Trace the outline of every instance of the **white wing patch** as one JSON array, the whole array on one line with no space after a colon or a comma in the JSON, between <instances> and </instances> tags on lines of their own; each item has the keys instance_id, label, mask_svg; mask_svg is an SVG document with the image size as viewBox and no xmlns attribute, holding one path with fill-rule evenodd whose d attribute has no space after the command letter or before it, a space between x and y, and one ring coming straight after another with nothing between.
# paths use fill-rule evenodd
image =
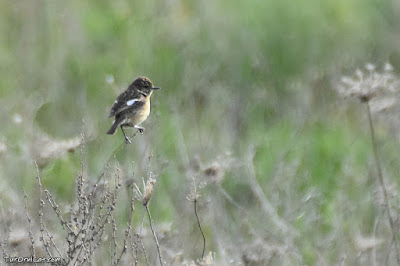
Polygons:
<instances>
[{"instance_id":1,"label":"white wing patch","mask_svg":"<svg viewBox=\"0 0 400 266\"><path fill-rule=\"evenodd\" d=\"M127 101L127 103L128 107L129 106L133 105L137 100L138 102L138 99L134 99Z\"/></svg>"}]
</instances>

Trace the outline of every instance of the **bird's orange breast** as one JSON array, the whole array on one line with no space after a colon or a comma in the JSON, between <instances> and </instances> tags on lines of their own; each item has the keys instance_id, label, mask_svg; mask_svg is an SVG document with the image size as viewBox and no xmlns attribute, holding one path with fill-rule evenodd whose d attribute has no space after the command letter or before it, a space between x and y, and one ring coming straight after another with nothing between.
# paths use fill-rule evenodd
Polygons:
<instances>
[{"instance_id":1,"label":"bird's orange breast","mask_svg":"<svg viewBox=\"0 0 400 266\"><path fill-rule=\"evenodd\" d=\"M141 109L137 111L133 117L130 117L130 123L135 124L133 125L138 125L147 119L147 118L150 113L150 99L148 99L145 104Z\"/></svg>"}]
</instances>

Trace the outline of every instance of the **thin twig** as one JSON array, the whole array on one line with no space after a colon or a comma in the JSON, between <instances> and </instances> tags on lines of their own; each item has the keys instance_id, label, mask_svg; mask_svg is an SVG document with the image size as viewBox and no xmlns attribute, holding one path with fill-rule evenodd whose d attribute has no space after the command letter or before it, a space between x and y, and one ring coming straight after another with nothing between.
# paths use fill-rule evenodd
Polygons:
<instances>
[{"instance_id":1,"label":"thin twig","mask_svg":"<svg viewBox=\"0 0 400 266\"><path fill-rule=\"evenodd\" d=\"M376 254L376 245L373 245L372 250L372 266L376 266L377 265ZM373 229L373 237L376 238L376 232L380 217L380 212L379 212L377 217L375 219Z\"/></svg>"},{"instance_id":2,"label":"thin twig","mask_svg":"<svg viewBox=\"0 0 400 266\"><path fill-rule=\"evenodd\" d=\"M126 230L125 231L125 236L123 246L123 248L118 259L116 260L115 265L118 265L124 253L126 253L128 249L128 238L132 237L131 236L132 220L133 213L135 209L135 205L134 203L135 199L133 194L132 192L131 201L129 215L129 217ZM131 192L133 190L132 186L131 188ZM136 259L135 262L136 264ZM133 253L133 250L132 251Z\"/></svg>"},{"instance_id":3,"label":"thin twig","mask_svg":"<svg viewBox=\"0 0 400 266\"><path fill-rule=\"evenodd\" d=\"M135 243L136 247L140 247L139 246L139 242L142 244L141 247L143 251L145 257L146 263L146 265L149 265L149 263L146 251L142 241L141 242L140 237L142 234L143 229L144 225L145 213L143 213L143 215L141 219L141 225L139 229L139 233L135 233L136 238L136 242ZM138 257L138 248L135 250L135 254L136 260ZM138 266L138 263L135 259L135 266ZM137 185L135 184L134 184L135 186ZM139 192L141 191L139 190L138 190Z\"/></svg>"},{"instance_id":4,"label":"thin twig","mask_svg":"<svg viewBox=\"0 0 400 266\"><path fill-rule=\"evenodd\" d=\"M111 216L112 228L112 232L111 234L113 242L112 241L113 247L113 253L111 258L113 262L114 258L115 260L116 261L112 264L116 265L117 259L117 237L116 235L117 231L117 227L116 222L112 214Z\"/></svg>"},{"instance_id":5,"label":"thin twig","mask_svg":"<svg viewBox=\"0 0 400 266\"><path fill-rule=\"evenodd\" d=\"M144 206L148 215L149 219L150 227L153 234L153 236L155 240L158 253L160 264L162 266L163 264L164 266L162 257L158 240L155 232L153 227L151 215L149 209L147 205Z\"/></svg>"},{"instance_id":6,"label":"thin twig","mask_svg":"<svg viewBox=\"0 0 400 266\"><path fill-rule=\"evenodd\" d=\"M204 259L205 248L206 244L206 239L200 223L200 222L197 212L197 201L195 198L194 203L194 210L197 221L198 226L202 236L203 240L203 245L202 254L201 258Z\"/></svg>"},{"instance_id":7,"label":"thin twig","mask_svg":"<svg viewBox=\"0 0 400 266\"><path fill-rule=\"evenodd\" d=\"M6 252L5 248L7 241L7 239L2 240L4 241L0 241L0 249L1 249L3 254L3 258L8 257L9 257L8 253Z\"/></svg>"},{"instance_id":8,"label":"thin twig","mask_svg":"<svg viewBox=\"0 0 400 266\"><path fill-rule=\"evenodd\" d=\"M53 257L51 253L50 248L48 241L46 241L46 238L44 233L46 229L46 226L43 217L44 216L43 207L45 203L43 199L43 187L41 181L39 168L36 161L34 161L36 168L37 172L37 176L36 178L38 183L39 189L39 209L38 211L40 228L41 238L41 240L45 248L47 255L52 258Z\"/></svg>"},{"instance_id":9,"label":"thin twig","mask_svg":"<svg viewBox=\"0 0 400 266\"><path fill-rule=\"evenodd\" d=\"M400 255L399 253L397 240L395 227L393 219L391 213L390 203L388 195L387 190L383 177L380 161L377 149L377 146L374 126L373 125L371 112L370 108L369 101L366 102L368 118L370 131L372 147L378 174L378 180L380 185L383 192L384 200L390 226L392 233L392 240L394 243L396 251L397 262L399 266L400 264Z\"/></svg>"},{"instance_id":10,"label":"thin twig","mask_svg":"<svg viewBox=\"0 0 400 266\"><path fill-rule=\"evenodd\" d=\"M145 256L146 265L148 266L150 265L149 261L149 257L148 256L143 242L139 233L136 233L135 235L137 238L137 245L138 245L140 241L140 244L143 252L144 258ZM136 250L135 258L136 256L135 265L135 266L139 265L137 260L138 256L138 247ZM145 216L146 215L143 215L143 219Z\"/></svg>"},{"instance_id":11,"label":"thin twig","mask_svg":"<svg viewBox=\"0 0 400 266\"><path fill-rule=\"evenodd\" d=\"M226 199L233 205L241 211L246 213L247 214L248 214L245 209L236 202L228 193L221 185L222 184L218 184L217 186L219 190Z\"/></svg>"},{"instance_id":12,"label":"thin twig","mask_svg":"<svg viewBox=\"0 0 400 266\"><path fill-rule=\"evenodd\" d=\"M27 218L29 227L29 231L28 232L31 243L30 250L31 248L31 253L35 258L36 256L35 248L35 244L34 237L32 231L32 220L29 214L28 209L28 197L26 192L24 190L25 206L26 216ZM35 265L37 265L36 262Z\"/></svg>"},{"instance_id":13,"label":"thin twig","mask_svg":"<svg viewBox=\"0 0 400 266\"><path fill-rule=\"evenodd\" d=\"M137 266L138 262L137 253L136 251L138 248L135 243L133 239L132 231L130 229L129 234L129 242L130 246L133 259L134 263L135 266Z\"/></svg>"},{"instance_id":14,"label":"thin twig","mask_svg":"<svg viewBox=\"0 0 400 266\"><path fill-rule=\"evenodd\" d=\"M65 230L69 233L74 233L74 231L69 223L66 222L63 218L61 214L61 212L58 205L53 198L52 194L47 190L45 190L46 196L47 201L48 201L59 219L62 226L64 230ZM39 185L42 186L41 183L40 178L38 178Z\"/></svg>"},{"instance_id":15,"label":"thin twig","mask_svg":"<svg viewBox=\"0 0 400 266\"><path fill-rule=\"evenodd\" d=\"M253 163L254 155L254 151L252 151L249 158L249 183L252 190L255 194L258 200L260 201L262 208L266 214L270 217L272 221L284 235L293 234L294 230L290 225L277 214L275 209L269 201L261 187L257 181Z\"/></svg>"}]
</instances>

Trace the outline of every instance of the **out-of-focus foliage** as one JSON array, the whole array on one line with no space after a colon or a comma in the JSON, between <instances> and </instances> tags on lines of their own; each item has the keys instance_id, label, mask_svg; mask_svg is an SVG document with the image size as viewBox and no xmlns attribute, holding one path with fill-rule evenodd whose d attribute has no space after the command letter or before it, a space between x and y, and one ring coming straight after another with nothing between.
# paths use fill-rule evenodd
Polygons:
<instances>
[{"instance_id":1,"label":"out-of-focus foliage","mask_svg":"<svg viewBox=\"0 0 400 266\"><path fill-rule=\"evenodd\" d=\"M295 229L292 243L300 257L293 256L277 262L316 264L322 259L328 264L338 263L344 253L352 264L359 263L351 237L357 234L370 235L380 209L374 198L374 169L370 167L371 152L363 114L357 106L349 107L338 100L333 90L342 73L348 74L368 62L379 64L391 60L395 70L400 69L399 4L395 1L361 0L305 0L297 2L284 0L213 1L153 0L77 1L13 1L1 0L0 5L0 180L1 193L11 187L17 191L27 190L31 194L35 193L35 168L32 162L41 151L60 140L72 140L84 133L86 145L81 155L76 146L60 146L56 156L45 159L40 166L44 185L62 200L72 200L74 196L74 176L79 172L81 161L88 177L97 177L114 157L128 183L134 178L136 183L151 170L159 177L151 203L154 218L157 223L172 223L172 228L187 229L187 237L181 238L183 245L175 244L187 258L194 258L199 246L189 241L196 232L192 224L179 228L192 206L185 199L192 184L193 173L217 162L225 171L219 186L236 202L255 216L245 224L239 219L243 214L215 187L207 186L201 191L203 203L201 207L209 248L224 260L230 258L238 262L256 241L252 229L269 238L267 215L259 211L260 205L248 182L248 166L251 153L257 180L279 215ZM120 147L123 140L120 132L113 136L104 135L112 121L107 119L109 110L117 95L138 75L146 75L161 89L152 95L152 114L143 125L146 129L144 135L136 135L132 145ZM382 146L388 179L396 185L392 175L400 167L395 163L397 143L383 121L377 135L391 143ZM229 242L240 240L244 249L235 253ZM1 209L11 200L4 194L0 203ZM55 142L38 145L44 137ZM300 204L307 196L311 199L304 206ZM142 217L134 216L134 223L139 224ZM122 214L121 225L128 220ZM224 243L227 251L222 252Z\"/></svg>"}]
</instances>

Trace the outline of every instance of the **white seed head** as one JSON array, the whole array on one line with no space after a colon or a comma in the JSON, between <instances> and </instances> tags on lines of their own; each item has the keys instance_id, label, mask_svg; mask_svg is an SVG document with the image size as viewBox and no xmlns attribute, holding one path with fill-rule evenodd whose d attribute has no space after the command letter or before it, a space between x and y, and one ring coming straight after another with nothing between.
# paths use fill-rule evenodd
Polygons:
<instances>
[{"instance_id":1,"label":"white seed head","mask_svg":"<svg viewBox=\"0 0 400 266\"><path fill-rule=\"evenodd\" d=\"M367 63L365 67L367 70L371 72L374 71L376 67L372 64L371 63Z\"/></svg>"},{"instance_id":2,"label":"white seed head","mask_svg":"<svg viewBox=\"0 0 400 266\"><path fill-rule=\"evenodd\" d=\"M16 113L15 113L13 117L13 120L15 124L21 124L22 122L22 118L20 114Z\"/></svg>"},{"instance_id":3,"label":"white seed head","mask_svg":"<svg viewBox=\"0 0 400 266\"><path fill-rule=\"evenodd\" d=\"M106 75L106 79L105 77L107 83L109 84L113 84L114 82L114 76L110 74Z\"/></svg>"},{"instance_id":4,"label":"white seed head","mask_svg":"<svg viewBox=\"0 0 400 266\"><path fill-rule=\"evenodd\" d=\"M389 63L387 62L384 66L384 71L387 72L392 72L393 70L393 66Z\"/></svg>"}]
</instances>

